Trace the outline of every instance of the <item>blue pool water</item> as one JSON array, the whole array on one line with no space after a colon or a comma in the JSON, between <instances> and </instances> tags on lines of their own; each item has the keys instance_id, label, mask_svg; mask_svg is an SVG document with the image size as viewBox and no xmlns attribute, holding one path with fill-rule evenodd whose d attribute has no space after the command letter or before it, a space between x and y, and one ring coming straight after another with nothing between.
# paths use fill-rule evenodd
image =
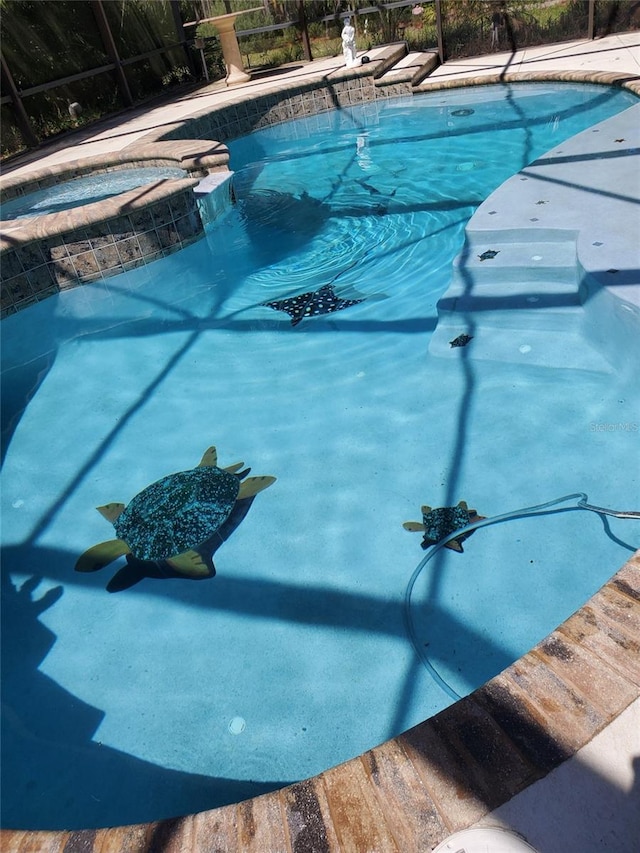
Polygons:
<instances>
[{"instance_id":1,"label":"blue pool water","mask_svg":"<svg viewBox=\"0 0 640 853\"><path fill-rule=\"evenodd\" d=\"M47 214L93 203L151 183L167 179L184 178L187 173L178 167L160 167L156 166L114 170L105 173L93 174L59 183L46 188L40 189L2 203L0 207L0 220L10 220Z\"/></svg>"},{"instance_id":2,"label":"blue pool water","mask_svg":"<svg viewBox=\"0 0 640 853\"><path fill-rule=\"evenodd\" d=\"M416 581L409 604L415 632L442 684L420 662L407 634L406 586L424 554L420 535L403 530L403 522L421 520L421 506L450 507L463 500L482 516L493 516L583 490L600 507L635 508L639 481L627 463L635 451L638 433L595 431L592 424L633 422L639 389L612 364L603 372L436 357L429 348L437 323L436 303L446 288L473 209L499 184L556 143L636 102L631 96L600 87L538 84L441 93L345 110L272 128L230 144L238 204L195 245L152 265L53 297L3 321L3 798L3 820L8 827L55 828L130 823L209 808L273 789L347 759L437 712L508 665L582 604L638 544L637 524L570 508L480 529L464 542L464 554L441 550ZM254 476L277 476L213 546L217 576L203 581L147 578L112 595L104 589L116 573L133 580L123 558L92 574L73 571L84 550L116 534L94 507L130 499L165 475L194 467L213 443L222 467L244 460Z\"/></svg>"}]
</instances>

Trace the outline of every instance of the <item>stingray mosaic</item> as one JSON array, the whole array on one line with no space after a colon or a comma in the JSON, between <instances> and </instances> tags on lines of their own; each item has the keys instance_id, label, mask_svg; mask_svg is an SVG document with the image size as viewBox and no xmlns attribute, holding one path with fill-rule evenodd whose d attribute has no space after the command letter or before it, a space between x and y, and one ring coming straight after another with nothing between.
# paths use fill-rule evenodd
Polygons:
<instances>
[{"instance_id":1,"label":"stingray mosaic","mask_svg":"<svg viewBox=\"0 0 640 853\"><path fill-rule=\"evenodd\" d=\"M262 303L267 307L287 313L291 318L291 325L296 326L305 318L328 314L343 310L364 301L365 297L347 299L340 296L335 290L333 284L327 284L315 291L307 292L294 297Z\"/></svg>"}]
</instances>

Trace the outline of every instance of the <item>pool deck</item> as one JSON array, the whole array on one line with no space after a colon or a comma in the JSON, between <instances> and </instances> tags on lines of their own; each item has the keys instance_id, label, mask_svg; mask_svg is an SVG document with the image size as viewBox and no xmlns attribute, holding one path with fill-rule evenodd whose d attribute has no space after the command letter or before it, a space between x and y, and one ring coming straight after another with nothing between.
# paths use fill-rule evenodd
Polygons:
<instances>
[{"instance_id":1,"label":"pool deck","mask_svg":"<svg viewBox=\"0 0 640 853\"><path fill-rule=\"evenodd\" d=\"M3 831L0 846L5 853L80 851L128 851L300 853L304 851L361 851L410 853L431 850L451 833L475 825L499 825L521 833L539 853L588 853L592 850L636 853L640 835L640 556L640 551L582 608L522 658L466 698L400 736L314 778L244 803L155 824L100 830L46 833ZM494 235L502 228L571 229L579 233L578 254L581 265L634 314L640 307L640 105L606 122L600 134L585 132L527 169L528 188L518 196L519 207L500 225L501 201L515 189L504 184L476 213L473 225ZM87 156L110 154L196 112L260 90L273 91L297 81L310 82L340 72L342 60L333 58L295 67L230 89L216 83L167 103L132 111L16 160L3 172L13 176ZM572 42L444 64L427 77L425 88L549 74L604 82L612 73L640 80L640 33L627 33L589 42Z\"/></svg>"}]
</instances>

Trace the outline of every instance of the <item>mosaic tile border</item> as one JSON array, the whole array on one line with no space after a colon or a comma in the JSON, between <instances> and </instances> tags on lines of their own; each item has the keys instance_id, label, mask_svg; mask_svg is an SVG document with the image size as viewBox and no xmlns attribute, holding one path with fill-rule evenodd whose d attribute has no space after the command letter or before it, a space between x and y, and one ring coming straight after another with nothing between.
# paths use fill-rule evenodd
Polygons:
<instances>
[{"instance_id":1,"label":"mosaic tile border","mask_svg":"<svg viewBox=\"0 0 640 853\"><path fill-rule=\"evenodd\" d=\"M350 106L371 103L383 99L406 96L444 89L515 82L580 82L622 87L640 96L640 77L608 72L595 73L581 72L546 72L540 71L507 73L440 81L423 81L413 85L410 80L384 84L374 73L360 69L353 69L349 77L344 70L339 74L325 76L315 83L292 84L287 87L253 96L240 97L219 107L194 113L186 122L177 123L168 130L150 132L144 139L150 141L204 138L225 141L267 127L271 127L296 118L307 117Z\"/></svg>"},{"instance_id":2,"label":"mosaic tile border","mask_svg":"<svg viewBox=\"0 0 640 853\"><path fill-rule=\"evenodd\" d=\"M57 235L47 234L37 239L5 249L0 258L2 274L1 316L14 313L57 292L98 280L153 261L178 250L202 236L202 225L193 190L196 180L171 181L172 187L161 188L161 197L152 202L147 196L144 206L136 210L137 191L120 196L113 216L80 227L62 214L51 214L63 218Z\"/></svg>"},{"instance_id":3,"label":"mosaic tile border","mask_svg":"<svg viewBox=\"0 0 640 853\"><path fill-rule=\"evenodd\" d=\"M240 93L237 97L214 109L204 109L193 114L187 121L175 124L168 130L152 131L143 138L149 142L185 139L204 138L225 141L261 129L299 118L374 101L381 98L409 95L412 90L410 81L389 85L378 85L384 72L406 54L406 45L401 43L379 50L369 64L348 70L343 68L325 75L320 79L303 83L292 83L255 95Z\"/></svg>"}]
</instances>

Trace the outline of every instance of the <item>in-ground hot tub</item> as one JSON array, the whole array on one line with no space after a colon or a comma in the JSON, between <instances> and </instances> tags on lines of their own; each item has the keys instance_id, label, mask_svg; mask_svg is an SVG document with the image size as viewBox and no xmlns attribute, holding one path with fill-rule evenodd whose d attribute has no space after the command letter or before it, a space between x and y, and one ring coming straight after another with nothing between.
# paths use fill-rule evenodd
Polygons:
<instances>
[{"instance_id":1,"label":"in-ground hot tub","mask_svg":"<svg viewBox=\"0 0 640 853\"><path fill-rule=\"evenodd\" d=\"M228 151L225 145L209 140L187 140L179 142L157 142L129 149L111 157L91 157L32 173L26 182L22 176L0 180L2 281L2 315L10 314L63 289L104 278L150 262L173 252L200 238L203 233L203 222L194 189L204 177L217 173L228 175Z\"/></svg>"},{"instance_id":2,"label":"in-ground hot tub","mask_svg":"<svg viewBox=\"0 0 640 853\"><path fill-rule=\"evenodd\" d=\"M0 220L13 220L49 214L102 201L113 196L166 179L184 179L185 171L175 166L148 166L146 167L120 168L107 171L92 172L82 177L76 177L18 195L11 199L0 203Z\"/></svg>"}]
</instances>

